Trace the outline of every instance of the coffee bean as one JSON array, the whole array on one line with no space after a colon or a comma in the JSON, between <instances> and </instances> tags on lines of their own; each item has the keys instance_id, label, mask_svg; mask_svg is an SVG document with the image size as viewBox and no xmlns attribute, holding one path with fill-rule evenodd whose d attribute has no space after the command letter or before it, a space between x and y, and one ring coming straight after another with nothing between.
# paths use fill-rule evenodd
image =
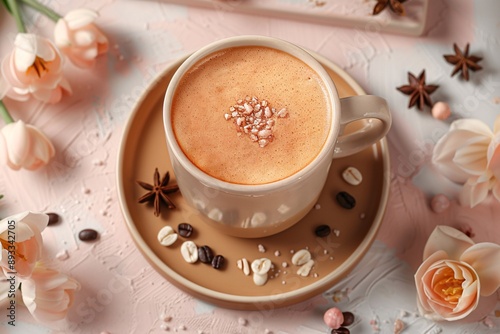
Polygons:
<instances>
[{"instance_id":1,"label":"coffee bean","mask_svg":"<svg viewBox=\"0 0 500 334\"><path fill-rule=\"evenodd\" d=\"M326 225L320 225L316 227L315 231L315 235L319 237L324 237L328 236L331 232L331 230L330 226Z\"/></svg>"},{"instance_id":2,"label":"coffee bean","mask_svg":"<svg viewBox=\"0 0 500 334\"><path fill-rule=\"evenodd\" d=\"M192 235L193 231L193 227L190 224L186 223L182 223L178 225L178 234L183 237L188 238Z\"/></svg>"},{"instance_id":3,"label":"coffee bean","mask_svg":"<svg viewBox=\"0 0 500 334\"><path fill-rule=\"evenodd\" d=\"M348 209L352 209L355 207L356 203L356 201L354 197L348 193L343 191L341 192L339 192L336 196L337 202L344 208Z\"/></svg>"},{"instance_id":4,"label":"coffee bean","mask_svg":"<svg viewBox=\"0 0 500 334\"><path fill-rule=\"evenodd\" d=\"M330 333L333 334L350 334L350 333L349 329L348 329L344 327L340 327L337 329L332 329Z\"/></svg>"},{"instance_id":5,"label":"coffee bean","mask_svg":"<svg viewBox=\"0 0 500 334\"><path fill-rule=\"evenodd\" d=\"M218 255L214 257L211 263L213 268L217 269L221 269L224 265L225 261L225 259L222 255Z\"/></svg>"},{"instance_id":6,"label":"coffee bean","mask_svg":"<svg viewBox=\"0 0 500 334\"><path fill-rule=\"evenodd\" d=\"M78 235L79 239L83 241L92 241L96 239L97 239L98 235L97 231L96 231L92 229L85 229L81 231L80 231Z\"/></svg>"},{"instance_id":7,"label":"coffee bean","mask_svg":"<svg viewBox=\"0 0 500 334\"><path fill-rule=\"evenodd\" d=\"M198 249L198 257L201 262L206 263L211 263L214 257L213 252L210 247L205 245L199 248Z\"/></svg>"},{"instance_id":8,"label":"coffee bean","mask_svg":"<svg viewBox=\"0 0 500 334\"><path fill-rule=\"evenodd\" d=\"M353 313L349 312L344 312L343 311L344 321L341 326L349 326L353 324L355 318Z\"/></svg>"},{"instance_id":9,"label":"coffee bean","mask_svg":"<svg viewBox=\"0 0 500 334\"><path fill-rule=\"evenodd\" d=\"M57 224L59 222L60 218L60 216L58 214L54 213L46 213L49 218L48 222L48 226L49 225Z\"/></svg>"}]
</instances>

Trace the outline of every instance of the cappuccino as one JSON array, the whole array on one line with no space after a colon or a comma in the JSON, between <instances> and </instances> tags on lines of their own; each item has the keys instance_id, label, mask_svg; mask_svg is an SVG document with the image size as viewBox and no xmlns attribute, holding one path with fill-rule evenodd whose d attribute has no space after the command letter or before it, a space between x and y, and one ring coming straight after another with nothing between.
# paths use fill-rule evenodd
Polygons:
<instances>
[{"instance_id":1,"label":"cappuccino","mask_svg":"<svg viewBox=\"0 0 500 334\"><path fill-rule=\"evenodd\" d=\"M324 83L318 74L302 61L282 51L262 46L244 46L227 48L213 53L200 60L183 75L174 93L171 108L171 123L176 140L186 157L203 172L217 179L231 183L247 185L266 184L284 179L296 173L311 163L323 148L331 127L333 108Z\"/></svg>"}]
</instances>

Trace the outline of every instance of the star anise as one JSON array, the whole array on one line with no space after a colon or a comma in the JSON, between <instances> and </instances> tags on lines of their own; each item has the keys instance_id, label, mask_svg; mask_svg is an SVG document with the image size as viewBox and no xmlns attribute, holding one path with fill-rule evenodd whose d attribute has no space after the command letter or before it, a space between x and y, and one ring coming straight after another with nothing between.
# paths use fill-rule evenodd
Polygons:
<instances>
[{"instance_id":1,"label":"star anise","mask_svg":"<svg viewBox=\"0 0 500 334\"><path fill-rule=\"evenodd\" d=\"M140 186L149 191L139 198L137 202L141 203L154 201L154 215L158 217L160 214L160 202L162 201L166 204L169 209L174 209L177 207L175 205L168 196L168 194L176 192L179 189L177 185L172 185L168 186L170 179L170 175L168 171L165 175L161 181L160 176L157 168L155 168L154 177L154 183L152 184L147 183L140 181L136 181Z\"/></svg>"},{"instance_id":2,"label":"star anise","mask_svg":"<svg viewBox=\"0 0 500 334\"><path fill-rule=\"evenodd\" d=\"M391 11L400 16L405 16L406 14L405 7L404 9L403 3L407 1L405 0L377 0L377 4L374 7L373 11L373 15L377 15L381 12L382 12L388 5L391 10Z\"/></svg>"},{"instance_id":3,"label":"star anise","mask_svg":"<svg viewBox=\"0 0 500 334\"><path fill-rule=\"evenodd\" d=\"M476 64L483 59L473 55L469 56L469 43L467 43L464 52L461 51L454 42L453 47L456 55L444 55L445 60L449 63L455 65L454 69L451 75L452 77L460 71L463 78L467 81L469 80L469 70L474 71L480 70L482 69L481 65Z\"/></svg>"},{"instance_id":4,"label":"star anise","mask_svg":"<svg viewBox=\"0 0 500 334\"><path fill-rule=\"evenodd\" d=\"M440 86L436 85L426 85L425 70L423 70L417 79L412 73L408 72L408 77L409 85L397 87L398 90L407 95L410 95L410 99L408 107L409 108L413 107L415 104L419 110L423 110L425 104L426 105L432 108L432 101L430 95Z\"/></svg>"}]
</instances>

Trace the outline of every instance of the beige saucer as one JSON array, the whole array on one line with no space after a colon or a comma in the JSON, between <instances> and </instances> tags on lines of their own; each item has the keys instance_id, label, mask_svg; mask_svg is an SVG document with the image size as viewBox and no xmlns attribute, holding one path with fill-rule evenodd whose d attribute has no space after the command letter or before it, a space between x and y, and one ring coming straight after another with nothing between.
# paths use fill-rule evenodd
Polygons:
<instances>
[{"instance_id":1,"label":"beige saucer","mask_svg":"<svg viewBox=\"0 0 500 334\"><path fill-rule=\"evenodd\" d=\"M162 176L167 170L172 175L171 184L175 184L175 176L168 157L162 120L162 105L165 91L171 77L184 58L168 66L142 95L131 114L124 132L119 152L117 178L120 205L128 228L138 248L153 267L174 285L199 298L222 307L241 309L266 309L285 306L305 300L325 291L346 275L359 261L374 240L383 218L389 192L389 158L385 139L370 148L350 157L335 160L331 167L329 177L316 206L306 217L293 227L276 235L260 239L241 239L224 235L201 221L195 210L187 206L179 192L170 197L178 208L170 211L163 205L161 217L154 217L152 205L137 203L137 199L147 191L137 185L136 180L152 183L154 170L157 166ZM177 230L178 223L189 222L196 231L189 239L199 246L209 245L215 253L225 256L226 265L219 271L204 263L187 264L181 256L180 247L185 239L181 237L170 247L161 246L157 239L158 231L167 224ZM250 261L263 257L269 258L274 265L264 286L255 286L251 275L245 276L237 266L237 261L243 257ZM318 54L313 54L327 69L335 83L341 97L364 93L357 83L337 66ZM316 262L308 277L297 276L298 266L291 264L292 252L308 248ZM350 185L342 179L341 173L349 166L357 167L363 175L363 182L357 186ZM354 209L348 211L337 204L334 196L340 191L347 191L355 197L357 203ZM322 224L330 225L333 232L327 237L317 237L314 232L315 227Z\"/></svg>"}]
</instances>

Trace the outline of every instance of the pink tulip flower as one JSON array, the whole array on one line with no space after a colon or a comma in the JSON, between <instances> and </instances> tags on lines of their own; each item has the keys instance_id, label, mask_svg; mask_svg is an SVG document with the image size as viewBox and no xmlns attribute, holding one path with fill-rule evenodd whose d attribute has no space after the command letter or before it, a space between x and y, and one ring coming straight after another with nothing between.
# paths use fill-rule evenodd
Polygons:
<instances>
[{"instance_id":1,"label":"pink tulip flower","mask_svg":"<svg viewBox=\"0 0 500 334\"><path fill-rule=\"evenodd\" d=\"M42 238L41 233L48 224L48 216L41 213L24 212L0 220L0 239L1 247L0 260L0 266L6 276L10 272L17 272L16 276L22 278L29 277L32 273L37 261L40 260L42 252ZM11 237L15 234L15 240Z\"/></svg>"},{"instance_id":2,"label":"pink tulip flower","mask_svg":"<svg viewBox=\"0 0 500 334\"><path fill-rule=\"evenodd\" d=\"M415 274L415 281L417 290L419 311L423 316L432 320L443 320L452 321L464 318L472 312L477 306L481 296L488 296L496 292L500 285L500 245L492 243L475 243L463 233L458 230L448 226L437 226L429 238L424 250L424 261Z\"/></svg>"},{"instance_id":3,"label":"pink tulip flower","mask_svg":"<svg viewBox=\"0 0 500 334\"><path fill-rule=\"evenodd\" d=\"M47 164L55 154L55 149L51 142L40 130L33 126L25 123L21 120L5 125L0 131L0 164L5 164L14 170L18 170L22 168L30 170L35 170Z\"/></svg>"},{"instance_id":4,"label":"pink tulip flower","mask_svg":"<svg viewBox=\"0 0 500 334\"><path fill-rule=\"evenodd\" d=\"M89 68L93 66L96 60L96 57L107 52L108 48L108 41L106 37L93 23L98 16L97 13L88 9L79 9L68 12L63 18L59 19L55 26L54 35L55 43L60 50L64 54L77 66L83 68Z\"/></svg>"},{"instance_id":5,"label":"pink tulip flower","mask_svg":"<svg viewBox=\"0 0 500 334\"><path fill-rule=\"evenodd\" d=\"M69 309L72 305L74 300L74 292L80 289L80 284L75 280L60 272L40 266L36 266L30 278L22 280L22 298L24 303L32 315L37 321L47 323L65 319Z\"/></svg>"}]
</instances>

